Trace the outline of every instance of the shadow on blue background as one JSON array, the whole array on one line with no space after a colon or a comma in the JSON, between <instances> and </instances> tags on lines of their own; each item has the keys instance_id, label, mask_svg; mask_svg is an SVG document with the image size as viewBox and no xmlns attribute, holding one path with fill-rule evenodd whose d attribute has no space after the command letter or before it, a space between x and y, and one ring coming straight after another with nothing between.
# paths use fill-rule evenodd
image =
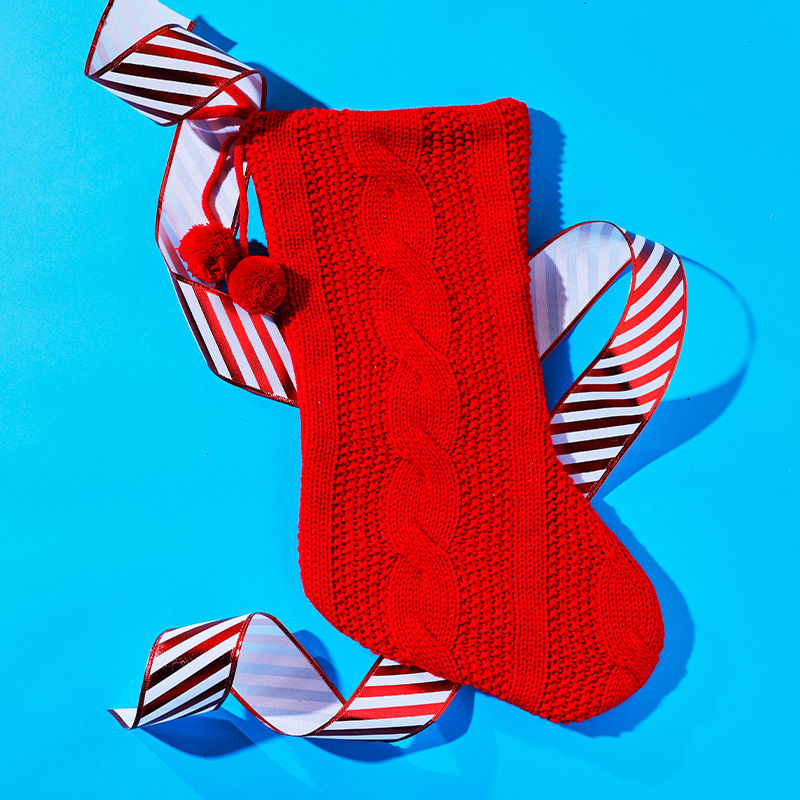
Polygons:
<instances>
[{"instance_id":1,"label":"shadow on blue background","mask_svg":"<svg viewBox=\"0 0 800 800\"><path fill-rule=\"evenodd\" d=\"M647 434L630 449L593 501L594 507L651 578L660 599L666 631L665 645L659 664L647 684L629 700L614 709L585 722L561 727L587 737L615 737L637 728L682 681L694 643L694 625L686 601L677 586L637 540L605 498L610 492L649 464L700 433L724 412L740 390L749 366L755 341L755 328L752 314L743 297L729 281L696 261L683 256L684 264L707 274L736 299L745 312L747 328L746 353L735 354L741 364L735 373L720 385L698 395L664 401L649 424ZM528 236L531 251L563 229L560 181L564 150L564 136L557 122L542 112L529 107L532 135L530 174L531 204ZM144 729L149 735L181 751L204 758L225 756L272 738L277 735L250 715L240 718L223 709L197 717L183 719ZM420 737L408 748L386 743L327 740L310 740L316 747L352 760L368 762L384 761L452 742L467 732L473 712L474 690L464 686L436 725L437 738ZM267 107L279 109L322 108L327 106L260 63L248 62L266 76L268 84ZM551 408L577 375L570 358L570 337L566 338L542 365ZM294 634L336 684L337 676L322 642L306 630ZM200 17L196 21L195 32L227 52L235 45Z\"/></svg>"}]
</instances>

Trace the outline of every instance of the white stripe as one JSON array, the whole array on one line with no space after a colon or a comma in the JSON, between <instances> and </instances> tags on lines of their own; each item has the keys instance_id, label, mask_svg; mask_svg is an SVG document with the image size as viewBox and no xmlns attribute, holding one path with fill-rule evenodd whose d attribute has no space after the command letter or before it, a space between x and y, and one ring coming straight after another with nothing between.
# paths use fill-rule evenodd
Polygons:
<instances>
[{"instance_id":1,"label":"white stripe","mask_svg":"<svg viewBox=\"0 0 800 800\"><path fill-rule=\"evenodd\" d=\"M608 468L586 473L575 473L570 476L576 484L593 483L603 476Z\"/></svg>"},{"instance_id":2,"label":"white stripe","mask_svg":"<svg viewBox=\"0 0 800 800\"><path fill-rule=\"evenodd\" d=\"M164 665L192 649L199 644L212 638L223 631L240 624L245 617L239 617L232 620L228 620L204 630L156 656L151 665L151 674Z\"/></svg>"},{"instance_id":3,"label":"white stripe","mask_svg":"<svg viewBox=\"0 0 800 800\"><path fill-rule=\"evenodd\" d=\"M130 729L134 722L137 711L137 709L131 708L127 708L123 709L114 709L114 713L121 719L126 728Z\"/></svg>"},{"instance_id":4,"label":"white stripe","mask_svg":"<svg viewBox=\"0 0 800 800\"><path fill-rule=\"evenodd\" d=\"M443 680L426 672L421 673L393 675L374 675L367 680L366 686L380 686L395 685L418 684L430 683Z\"/></svg>"},{"instance_id":5,"label":"white stripe","mask_svg":"<svg viewBox=\"0 0 800 800\"><path fill-rule=\"evenodd\" d=\"M183 36L189 35L193 42L161 35L155 37L149 41L160 46L177 49L189 53L197 53L203 55L208 55L228 63L238 72L242 72L252 69L234 58L215 48L204 40L185 30L180 30ZM200 69L204 69L206 65L196 64ZM187 55L187 61L192 61L191 57Z\"/></svg>"},{"instance_id":6,"label":"white stripe","mask_svg":"<svg viewBox=\"0 0 800 800\"><path fill-rule=\"evenodd\" d=\"M182 115L191 109L191 104L181 105L132 94L110 86L104 87L127 102L135 103L141 106L159 111L165 111L175 114Z\"/></svg>"},{"instance_id":7,"label":"white stripe","mask_svg":"<svg viewBox=\"0 0 800 800\"><path fill-rule=\"evenodd\" d=\"M227 342L230 347L239 368L246 384L253 387L258 388L258 383L234 330L230 322L221 299L218 295L209 292L209 298L216 313L217 319L222 329Z\"/></svg>"},{"instance_id":8,"label":"white stripe","mask_svg":"<svg viewBox=\"0 0 800 800\"><path fill-rule=\"evenodd\" d=\"M628 341L636 339L647 330L653 326L671 311L683 295L684 291L684 284L681 282L674 290L666 301L662 303L644 320L629 330L619 334L615 340L617 344L622 344Z\"/></svg>"},{"instance_id":9,"label":"white stripe","mask_svg":"<svg viewBox=\"0 0 800 800\"><path fill-rule=\"evenodd\" d=\"M683 311L681 311L673 320L651 339L648 340L641 345L625 353L602 359L597 363L596 367L601 368L605 368L633 362L643 357L654 350L673 333L681 327L683 320ZM608 349L613 350L617 344L615 339L613 339Z\"/></svg>"},{"instance_id":10,"label":"white stripe","mask_svg":"<svg viewBox=\"0 0 800 800\"><path fill-rule=\"evenodd\" d=\"M188 272L182 260L179 256L170 238L170 234L165 225L166 216L162 213L159 217L159 223L157 237L158 246L164 258L170 272L175 273L184 277L188 277Z\"/></svg>"},{"instance_id":11,"label":"white stripe","mask_svg":"<svg viewBox=\"0 0 800 800\"><path fill-rule=\"evenodd\" d=\"M325 730L341 730L367 728L394 727L400 724L404 726L419 725L424 725L434 718L434 714L427 714L427 715L393 718L350 720L338 720L331 723Z\"/></svg>"},{"instance_id":12,"label":"white stripe","mask_svg":"<svg viewBox=\"0 0 800 800\"><path fill-rule=\"evenodd\" d=\"M175 709L181 705L191 700L221 681L226 680L229 673L229 667L224 667L204 680L174 698L170 701L159 706L141 719L139 725L147 724L147 722ZM149 702L145 697L145 705Z\"/></svg>"},{"instance_id":13,"label":"white stripe","mask_svg":"<svg viewBox=\"0 0 800 800\"><path fill-rule=\"evenodd\" d=\"M581 380L581 385L612 384L624 383L631 380L635 380L654 371L659 367L670 361L676 352L678 347L677 342L652 359L636 369L629 370L625 370L617 374L606 376L599 375L595 376L590 374L585 377Z\"/></svg>"},{"instance_id":14,"label":"white stripe","mask_svg":"<svg viewBox=\"0 0 800 800\"><path fill-rule=\"evenodd\" d=\"M169 630L163 633L159 640L163 643L185 632L203 625L208 624L208 622L218 622L215 620L211 620L205 622L197 623ZM219 622L223 622L225 620L219 620Z\"/></svg>"},{"instance_id":15,"label":"white stripe","mask_svg":"<svg viewBox=\"0 0 800 800\"><path fill-rule=\"evenodd\" d=\"M630 320L657 298L677 272L679 264L678 259L673 255L667 266L652 287L640 298L632 304L625 316L624 320Z\"/></svg>"},{"instance_id":16,"label":"white stripe","mask_svg":"<svg viewBox=\"0 0 800 800\"><path fill-rule=\"evenodd\" d=\"M450 695L450 691L433 692L374 697L356 697L347 708L354 710L384 708L399 706L425 705L444 702Z\"/></svg>"},{"instance_id":17,"label":"white stripe","mask_svg":"<svg viewBox=\"0 0 800 800\"><path fill-rule=\"evenodd\" d=\"M551 424L556 424L578 422L590 420L609 419L614 419L618 417L633 416L642 416L648 412L653 406L656 401L652 400L645 403L639 406L612 408L604 408L600 407L591 409L572 411L567 411L554 415L551 420Z\"/></svg>"},{"instance_id":18,"label":"white stripe","mask_svg":"<svg viewBox=\"0 0 800 800\"><path fill-rule=\"evenodd\" d=\"M666 381L667 377L667 372L641 387L637 387L626 390L615 389L608 391L575 392L569 395L564 405L581 402L590 401L600 401L612 399L636 399L651 392L663 385Z\"/></svg>"},{"instance_id":19,"label":"white stripe","mask_svg":"<svg viewBox=\"0 0 800 800\"><path fill-rule=\"evenodd\" d=\"M201 713L207 713L215 709L212 704L217 704L225 693L223 689L223 691L197 702L185 710L178 712L160 720L158 724L193 715L201 708L206 709ZM148 723L140 723L141 726Z\"/></svg>"},{"instance_id":20,"label":"white stripe","mask_svg":"<svg viewBox=\"0 0 800 800\"><path fill-rule=\"evenodd\" d=\"M146 88L156 92L171 92L188 95L187 102L195 98L202 97L215 91L216 87L197 83L185 82L178 82L173 80L150 77L143 77L115 71L111 71L104 76L126 86ZM146 104L149 99L145 99Z\"/></svg>"},{"instance_id":21,"label":"white stripe","mask_svg":"<svg viewBox=\"0 0 800 800\"><path fill-rule=\"evenodd\" d=\"M580 451L574 451L558 455L559 460L565 465L600 460L610 460L616 456L622 448L621 446L614 446L614 447Z\"/></svg>"},{"instance_id":22,"label":"white stripe","mask_svg":"<svg viewBox=\"0 0 800 800\"><path fill-rule=\"evenodd\" d=\"M225 363L221 353L203 313L202 309L191 285L179 281L178 283L191 311L193 319L198 329L218 373L231 380L231 375Z\"/></svg>"},{"instance_id":23,"label":"white stripe","mask_svg":"<svg viewBox=\"0 0 800 800\"><path fill-rule=\"evenodd\" d=\"M635 235L632 243L631 248L634 254L634 257L638 257L642 250L646 242L646 238L637 234Z\"/></svg>"},{"instance_id":24,"label":"white stripe","mask_svg":"<svg viewBox=\"0 0 800 800\"><path fill-rule=\"evenodd\" d=\"M253 348L266 375L273 393L286 398L285 392L282 387L277 373L273 365L253 324L250 314L238 305L234 304L237 312Z\"/></svg>"},{"instance_id":25,"label":"white stripe","mask_svg":"<svg viewBox=\"0 0 800 800\"><path fill-rule=\"evenodd\" d=\"M654 243L654 247L650 255L645 263L636 269L634 277L633 288L634 292L644 283L658 264L663 256L665 249L662 244Z\"/></svg>"},{"instance_id":26,"label":"white stripe","mask_svg":"<svg viewBox=\"0 0 800 800\"><path fill-rule=\"evenodd\" d=\"M633 423L616 426L612 426L587 430L582 430L563 433L555 433L550 436L554 445L572 443L621 436L626 436L632 433L639 427L639 423Z\"/></svg>"},{"instance_id":27,"label":"white stripe","mask_svg":"<svg viewBox=\"0 0 800 800\"><path fill-rule=\"evenodd\" d=\"M283 364L292 380L292 384L296 387L296 379L294 370L290 355L284 339L277 325L272 317L268 315L262 315L262 319L282 360Z\"/></svg>"},{"instance_id":28,"label":"white stripe","mask_svg":"<svg viewBox=\"0 0 800 800\"><path fill-rule=\"evenodd\" d=\"M219 657L232 650L239 638L237 633L202 654L160 681L156 684L149 687L144 696L144 703L148 704L196 673ZM220 671L228 673L230 666L225 666Z\"/></svg>"}]
</instances>

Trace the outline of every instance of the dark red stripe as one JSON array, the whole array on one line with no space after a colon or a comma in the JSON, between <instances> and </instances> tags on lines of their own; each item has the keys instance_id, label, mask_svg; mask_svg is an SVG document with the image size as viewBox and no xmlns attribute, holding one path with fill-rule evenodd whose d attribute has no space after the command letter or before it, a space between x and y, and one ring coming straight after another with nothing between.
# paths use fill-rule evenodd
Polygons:
<instances>
[{"instance_id":1,"label":"dark red stripe","mask_svg":"<svg viewBox=\"0 0 800 800\"><path fill-rule=\"evenodd\" d=\"M625 424L639 424L644 420L644 416L640 414L625 416L613 416L610 412L608 416L596 419L557 423L550 423L551 434L600 429Z\"/></svg>"},{"instance_id":2,"label":"dark red stripe","mask_svg":"<svg viewBox=\"0 0 800 800\"><path fill-rule=\"evenodd\" d=\"M259 315L251 315L251 318L258 334L274 368L284 391L288 398L292 400L296 398L295 387L279 353L262 319Z\"/></svg>"},{"instance_id":3,"label":"dark red stripe","mask_svg":"<svg viewBox=\"0 0 800 800\"><path fill-rule=\"evenodd\" d=\"M163 643L155 655L159 655L197 634L207 629L224 621L225 620L216 620L194 626L188 630L182 633L177 635Z\"/></svg>"},{"instance_id":4,"label":"dark red stripe","mask_svg":"<svg viewBox=\"0 0 800 800\"><path fill-rule=\"evenodd\" d=\"M601 400L577 400L582 392L580 389L575 389L566 399L566 401L557 408L557 412L564 411L581 411L610 408L622 408L635 407L639 404L636 398L622 398L612 397ZM583 389L583 393L587 393L588 389Z\"/></svg>"},{"instance_id":5,"label":"dark red stripe","mask_svg":"<svg viewBox=\"0 0 800 800\"><path fill-rule=\"evenodd\" d=\"M391 726L383 728L358 728L346 729L324 730L315 733L314 736L343 737L343 736L370 735L411 734L424 726L414 725L412 726Z\"/></svg>"},{"instance_id":6,"label":"dark red stripe","mask_svg":"<svg viewBox=\"0 0 800 800\"><path fill-rule=\"evenodd\" d=\"M233 381L246 386L238 364L219 322L207 292L198 286L192 286L215 341L219 348Z\"/></svg>"},{"instance_id":7,"label":"dark red stripe","mask_svg":"<svg viewBox=\"0 0 800 800\"><path fill-rule=\"evenodd\" d=\"M223 690L227 684L227 680L223 680L208 689L193 697L177 707L147 722L147 725L155 724L165 719L181 712L191 707L205 699L214 695ZM194 713L200 713L205 710L208 710L220 704L221 700L215 700L199 708Z\"/></svg>"},{"instance_id":8,"label":"dark red stripe","mask_svg":"<svg viewBox=\"0 0 800 800\"><path fill-rule=\"evenodd\" d=\"M630 297L632 303L643 297L655 284L661 277L672 259L673 253L665 248L664 250L653 268L648 273L644 281L636 285L635 281ZM637 269L637 271L645 266L644 261Z\"/></svg>"},{"instance_id":9,"label":"dark red stripe","mask_svg":"<svg viewBox=\"0 0 800 800\"><path fill-rule=\"evenodd\" d=\"M155 80L174 81L189 84L194 84L198 86L198 94L206 95L205 89L217 87L229 81L231 77L204 75L197 72L190 72L160 67L123 62L109 74L123 74Z\"/></svg>"},{"instance_id":10,"label":"dark red stripe","mask_svg":"<svg viewBox=\"0 0 800 800\"><path fill-rule=\"evenodd\" d=\"M215 659L209 664L189 676L174 687L143 707L141 715L143 717L147 715L180 696L211 676L216 672L230 665L230 652L226 652Z\"/></svg>"},{"instance_id":11,"label":"dark red stripe","mask_svg":"<svg viewBox=\"0 0 800 800\"><path fill-rule=\"evenodd\" d=\"M150 675L149 686L153 687L179 669L223 642L229 637L236 636L241 632L242 622L218 632L164 665Z\"/></svg>"},{"instance_id":12,"label":"dark red stripe","mask_svg":"<svg viewBox=\"0 0 800 800\"><path fill-rule=\"evenodd\" d=\"M635 257L635 264L642 266L647 262L655 247L655 242L651 240L647 239L644 244L638 256Z\"/></svg>"},{"instance_id":13,"label":"dark red stripe","mask_svg":"<svg viewBox=\"0 0 800 800\"><path fill-rule=\"evenodd\" d=\"M634 359L624 362L624 371L629 372L644 366L665 353L676 345L679 345L683 335L683 327L680 325L658 344ZM676 352L663 365L674 365L677 355L677 349ZM614 357L618 355L626 356L626 354L616 354L613 350L603 355L605 356Z\"/></svg>"},{"instance_id":14,"label":"dark red stripe","mask_svg":"<svg viewBox=\"0 0 800 800\"><path fill-rule=\"evenodd\" d=\"M562 463L567 473L571 475L578 473L588 473L600 470L604 471L607 469L610 462L616 455L608 458L577 463Z\"/></svg>"},{"instance_id":15,"label":"dark red stripe","mask_svg":"<svg viewBox=\"0 0 800 800\"><path fill-rule=\"evenodd\" d=\"M601 383L583 384L588 387L590 385L595 389L601 391L612 391L618 388L623 389L629 388L636 389L646 385L670 370L670 365L668 361L654 367L646 373L640 375L635 378L630 378L626 381L621 383ZM595 375L592 370L592 377L605 377ZM633 372L632 369L627 372Z\"/></svg>"},{"instance_id":16,"label":"dark red stripe","mask_svg":"<svg viewBox=\"0 0 800 800\"><path fill-rule=\"evenodd\" d=\"M641 323L646 322L651 316L657 312L660 307L665 305L673 292L683 281L683 276L679 269L667 283L661 291L640 311L633 317L620 324L615 332L615 336L632 329ZM676 304L680 303L680 299L673 301Z\"/></svg>"},{"instance_id":17,"label":"dark red stripe","mask_svg":"<svg viewBox=\"0 0 800 800\"><path fill-rule=\"evenodd\" d=\"M241 73L242 65L226 58L216 50L209 49L204 53L190 52L180 48L159 44L155 44L148 42L139 52L189 63L193 63L220 67Z\"/></svg>"},{"instance_id":18,"label":"dark red stripe","mask_svg":"<svg viewBox=\"0 0 800 800\"><path fill-rule=\"evenodd\" d=\"M622 446L630 438L630 434L612 437L596 439L589 439L570 443L554 444L555 452L560 455L608 447Z\"/></svg>"},{"instance_id":19,"label":"dark red stripe","mask_svg":"<svg viewBox=\"0 0 800 800\"><path fill-rule=\"evenodd\" d=\"M229 320L233 328L239 342L245 354L247 360L256 378L259 388L267 392L272 392L272 388L269 382L268 378L254 349L232 300L224 297L221 299Z\"/></svg>"},{"instance_id":20,"label":"dark red stripe","mask_svg":"<svg viewBox=\"0 0 800 800\"><path fill-rule=\"evenodd\" d=\"M103 77L96 81L111 89L116 89L127 94L147 99L164 102L172 103L184 107L188 110L196 103L198 99L202 99L206 96L201 92L195 95L191 95L175 92L168 92L159 90L149 87L139 87L117 82ZM115 74L110 71L109 75Z\"/></svg>"},{"instance_id":21,"label":"dark red stripe","mask_svg":"<svg viewBox=\"0 0 800 800\"><path fill-rule=\"evenodd\" d=\"M393 665L379 666L374 670L373 674L378 675L420 674L426 671L413 666L407 666L397 664L399 665Z\"/></svg>"},{"instance_id":22,"label":"dark red stripe","mask_svg":"<svg viewBox=\"0 0 800 800\"><path fill-rule=\"evenodd\" d=\"M613 343L611 347L602 354L602 358L617 356L623 356L648 343L660 332L682 314L683 308L682 303L676 303L674 307L653 326L647 329L634 339L625 342L621 344L617 343Z\"/></svg>"}]
</instances>

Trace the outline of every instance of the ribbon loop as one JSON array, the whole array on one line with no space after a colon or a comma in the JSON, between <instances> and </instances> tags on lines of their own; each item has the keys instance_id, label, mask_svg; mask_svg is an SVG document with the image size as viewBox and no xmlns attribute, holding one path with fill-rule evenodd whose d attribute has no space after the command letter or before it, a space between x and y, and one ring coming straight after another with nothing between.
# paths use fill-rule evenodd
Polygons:
<instances>
[{"instance_id":1,"label":"ribbon loop","mask_svg":"<svg viewBox=\"0 0 800 800\"><path fill-rule=\"evenodd\" d=\"M435 721L449 704L460 686L413 667L379 657L350 698L345 700L319 666L277 619L262 612L164 631L152 647L137 708L111 710L112 715L127 729L165 722L218 709L230 693L261 721L277 732L292 736L387 741L394 741L414 735Z\"/></svg>"},{"instance_id":2,"label":"ribbon loop","mask_svg":"<svg viewBox=\"0 0 800 800\"><path fill-rule=\"evenodd\" d=\"M588 222L567 229L536 252L531 259L531 289L538 346L542 359L547 357L618 277L631 266L631 283L623 316L606 345L556 404L551 416L551 437L559 459L576 484L588 498L593 496L652 416L665 393L677 364L685 329L686 311L686 277L681 259L665 247L606 222Z\"/></svg>"}]
</instances>

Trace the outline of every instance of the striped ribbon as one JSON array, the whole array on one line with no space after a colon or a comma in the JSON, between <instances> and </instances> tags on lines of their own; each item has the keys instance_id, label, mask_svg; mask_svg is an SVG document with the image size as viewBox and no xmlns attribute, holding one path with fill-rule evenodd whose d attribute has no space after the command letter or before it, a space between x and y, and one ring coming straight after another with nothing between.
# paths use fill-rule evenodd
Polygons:
<instances>
[{"instance_id":1,"label":"striped ribbon","mask_svg":"<svg viewBox=\"0 0 800 800\"><path fill-rule=\"evenodd\" d=\"M194 278L177 252L178 245L189 228L207 221L201 206L202 191L214 167L223 141L240 127L240 118L228 115L231 109L263 109L267 87L263 76L192 33L193 23L154 0L113 0L107 6L94 37L84 73L160 125L177 125L161 188L156 219L156 237L181 305L199 346L210 368L222 379L273 399L294 404L296 398L294 372L276 316L251 314L232 302L228 295ZM239 192L233 167L233 156L227 157L211 203L221 224L235 226L238 215ZM195 112L218 108L219 117L198 119Z\"/></svg>"},{"instance_id":2,"label":"striped ribbon","mask_svg":"<svg viewBox=\"0 0 800 800\"><path fill-rule=\"evenodd\" d=\"M111 0L102 16L87 61L85 74L161 125L177 124L159 199L156 235L182 308L210 368L221 378L263 396L297 405L294 372L277 315L252 315L234 303L226 293L193 278L176 250L188 228L207 221L198 201L224 141L239 126L238 118L223 115L231 108L264 108L266 89L264 77L192 33L193 23L153 0ZM539 355L544 360L615 280L631 267L631 281L624 313L607 344L556 404L551 417L551 436L561 463L585 495L591 498L647 423L665 393L678 360L686 319L686 279L681 259L663 246L606 222L588 222L567 229L531 255L531 294ZM439 717L460 687L417 668L378 658L352 696L346 701L315 661L276 618L258 613L167 630L158 637L150 654L137 707L111 711L125 728L134 728L215 710L231 693L267 726L287 735L392 741L414 735ZM236 225L239 197L232 162L228 160L212 202L222 224ZM220 117L194 120L195 111L220 107Z\"/></svg>"},{"instance_id":3,"label":"striped ribbon","mask_svg":"<svg viewBox=\"0 0 800 800\"><path fill-rule=\"evenodd\" d=\"M270 615L258 613L169 630L157 638L150 654L138 707L110 711L126 729L168 721L218 708L230 693L261 721L279 733L294 736L394 741L415 734L434 721L445 709L460 686L420 670L380 657L347 702L327 676L283 625Z\"/></svg>"},{"instance_id":4,"label":"striped ribbon","mask_svg":"<svg viewBox=\"0 0 800 800\"><path fill-rule=\"evenodd\" d=\"M627 232L608 222L581 223L559 234L531 257L531 290L537 341L542 360L546 358L615 280L630 266L631 282L624 312L607 344L556 404L550 420L552 441L562 465L587 497L592 497L649 420L664 395L676 367L685 330L686 310L686 277L680 258L662 245Z\"/></svg>"}]
</instances>

